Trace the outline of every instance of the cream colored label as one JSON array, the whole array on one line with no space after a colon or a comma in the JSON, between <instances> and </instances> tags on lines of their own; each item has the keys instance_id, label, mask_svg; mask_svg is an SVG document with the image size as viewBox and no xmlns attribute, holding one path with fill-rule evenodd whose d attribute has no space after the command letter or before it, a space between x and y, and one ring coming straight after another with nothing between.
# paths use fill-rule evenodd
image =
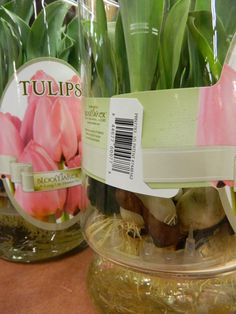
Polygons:
<instances>
[{"instance_id":1,"label":"cream colored label","mask_svg":"<svg viewBox=\"0 0 236 314\"><path fill-rule=\"evenodd\" d=\"M52 190L59 189L76 186L81 184L81 170L80 168L76 168L74 169L70 169L52 172L40 173L33 173L32 176L33 180L33 184L29 184L27 187L28 192L29 191L48 191ZM31 175L27 174L27 178L31 177ZM26 191L26 187L24 190Z\"/></svg>"}]
</instances>

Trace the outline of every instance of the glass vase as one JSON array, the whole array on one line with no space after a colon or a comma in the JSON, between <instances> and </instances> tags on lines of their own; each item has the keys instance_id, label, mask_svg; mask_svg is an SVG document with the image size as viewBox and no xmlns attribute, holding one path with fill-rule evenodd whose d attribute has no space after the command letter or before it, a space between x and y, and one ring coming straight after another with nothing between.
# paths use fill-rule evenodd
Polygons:
<instances>
[{"instance_id":1,"label":"glass vase","mask_svg":"<svg viewBox=\"0 0 236 314\"><path fill-rule=\"evenodd\" d=\"M80 251L87 246L80 227L80 212L84 198L81 185L81 152L79 148L81 140L80 116L80 76L79 72L77 3L73 1L37 1L33 0L22 3L18 1L2 1L0 6L1 24L0 60L1 64L0 77L0 123L1 127L0 142L0 257L7 260L18 262L35 262L49 259Z\"/></svg>"},{"instance_id":2,"label":"glass vase","mask_svg":"<svg viewBox=\"0 0 236 314\"><path fill-rule=\"evenodd\" d=\"M220 289L224 290L224 279L218 281L218 277L227 278L236 271L236 232L234 175L236 102L235 83L235 36L236 26L233 14L236 9L230 1L154 1L131 0L108 1L81 1L79 3L79 22L80 54L82 58L83 106L83 130L82 134L83 166L86 176L83 183L87 191L88 201L82 220L82 226L87 242L100 256L92 268L90 280L92 292L96 295L91 283L99 273L109 288L111 284L109 277L114 278L117 268L123 272L117 280L121 285L129 272L130 284L135 291L138 276L141 282L151 281L150 286L158 286L160 280L163 289L148 291L153 299L150 308L166 313L168 302L160 303L165 299L174 300L177 294L182 306L170 308L170 313L184 313L191 302L185 295L191 294L209 279L210 287L209 295L217 297ZM122 308L122 299L133 295L120 288L121 296L114 297ZM200 306L201 297L197 294L193 307L196 313L204 313ZM234 298L230 297L224 310L229 314L234 310ZM97 300L109 309L109 299L97 295ZM168 288L169 281L173 279L173 289ZM233 285L226 288L231 289L230 296L234 295ZM141 299L147 293L139 290ZM227 18L229 10L233 13Z\"/></svg>"},{"instance_id":3,"label":"glass vase","mask_svg":"<svg viewBox=\"0 0 236 314\"><path fill-rule=\"evenodd\" d=\"M90 294L96 306L99 313L105 313L109 314L118 313L138 313L142 314L163 313L183 313L200 314L204 313L213 314L232 314L236 312L235 287L236 281L235 272L214 277L189 279L182 276L170 276L159 273L148 273L136 271L132 268L123 266L97 255L90 266L88 276L88 286Z\"/></svg>"}]
</instances>

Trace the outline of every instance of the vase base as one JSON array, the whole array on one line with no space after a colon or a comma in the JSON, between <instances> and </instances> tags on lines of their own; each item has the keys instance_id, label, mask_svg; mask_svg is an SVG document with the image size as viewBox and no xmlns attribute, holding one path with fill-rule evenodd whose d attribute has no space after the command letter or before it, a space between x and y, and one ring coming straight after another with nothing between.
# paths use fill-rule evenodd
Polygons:
<instances>
[{"instance_id":1,"label":"vase base","mask_svg":"<svg viewBox=\"0 0 236 314\"><path fill-rule=\"evenodd\" d=\"M10 207L7 211L6 209L0 211L0 257L9 261L26 263L33 262L38 262L54 258L58 258L63 256L66 254L72 254L83 250L87 245L84 239L79 223L76 223L72 226L64 230L51 231L38 228L27 222Z\"/></svg>"},{"instance_id":2,"label":"vase base","mask_svg":"<svg viewBox=\"0 0 236 314\"><path fill-rule=\"evenodd\" d=\"M204 279L166 278L134 271L130 268L121 266L99 256L97 256L90 267L88 277L88 285L90 293L99 312L108 314L123 313L155 314L164 313L172 314L176 313L203 314L231 314L236 313L236 297L235 293L236 285L236 272L214 278Z\"/></svg>"}]
</instances>

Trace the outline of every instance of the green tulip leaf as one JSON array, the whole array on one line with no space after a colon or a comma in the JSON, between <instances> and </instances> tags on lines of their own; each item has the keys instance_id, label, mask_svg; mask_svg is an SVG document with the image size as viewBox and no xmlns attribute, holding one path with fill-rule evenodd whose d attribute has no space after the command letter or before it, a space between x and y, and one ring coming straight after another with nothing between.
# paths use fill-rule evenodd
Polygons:
<instances>
[{"instance_id":1,"label":"green tulip leaf","mask_svg":"<svg viewBox=\"0 0 236 314\"><path fill-rule=\"evenodd\" d=\"M224 26L225 31L227 35L228 44L230 44L230 42L232 39L236 31L236 4L235 0L225 0L223 1L217 1L216 5L217 11L217 15L218 17L221 21Z\"/></svg>"},{"instance_id":2,"label":"green tulip leaf","mask_svg":"<svg viewBox=\"0 0 236 314\"><path fill-rule=\"evenodd\" d=\"M212 3L214 8L215 8L216 2L215 0L211 1L201 0L195 0L195 4L194 9L196 11L207 11L211 12L211 11Z\"/></svg>"},{"instance_id":3,"label":"green tulip leaf","mask_svg":"<svg viewBox=\"0 0 236 314\"><path fill-rule=\"evenodd\" d=\"M115 63L114 56L109 38L107 33L101 34L98 26L95 21L92 28L90 27L90 23L85 25L84 23L85 37L91 48L91 53L90 58L92 61L91 65L95 67L97 73L93 73L93 85L96 79L97 80L96 84L96 90L100 85L99 89L101 92L101 96L105 97L109 97L117 93L117 77L115 67ZM91 29L93 30L93 34L89 34Z\"/></svg>"},{"instance_id":4,"label":"green tulip leaf","mask_svg":"<svg viewBox=\"0 0 236 314\"><path fill-rule=\"evenodd\" d=\"M208 11L215 15L215 11L217 14L217 18L220 19L227 35L227 37L228 41L232 41L231 40L236 31L236 9L235 0L220 0L222 1L216 0L212 1L200 0L196 0L195 11Z\"/></svg>"},{"instance_id":5,"label":"green tulip leaf","mask_svg":"<svg viewBox=\"0 0 236 314\"><path fill-rule=\"evenodd\" d=\"M0 60L1 64L0 73L0 95L1 95L8 81L16 69L23 63L22 48L20 43L11 25L7 22L4 19L0 18L0 56L1 56Z\"/></svg>"},{"instance_id":6,"label":"green tulip leaf","mask_svg":"<svg viewBox=\"0 0 236 314\"><path fill-rule=\"evenodd\" d=\"M117 22L113 21L112 22L108 22L108 26L107 24L108 29L107 29L110 42L113 48L114 46L115 48L115 33Z\"/></svg>"},{"instance_id":7,"label":"green tulip leaf","mask_svg":"<svg viewBox=\"0 0 236 314\"><path fill-rule=\"evenodd\" d=\"M151 90L157 66L160 39L160 33L164 10L164 1L149 0L144 3L142 0L119 0L121 17L123 28L128 62L131 91Z\"/></svg>"},{"instance_id":8,"label":"green tulip leaf","mask_svg":"<svg viewBox=\"0 0 236 314\"><path fill-rule=\"evenodd\" d=\"M106 13L104 5L103 0L97 0L96 3L96 17L97 29L97 33L101 35L103 34L103 35L107 34L107 22Z\"/></svg>"},{"instance_id":9,"label":"green tulip leaf","mask_svg":"<svg viewBox=\"0 0 236 314\"><path fill-rule=\"evenodd\" d=\"M179 0L167 0L166 3L167 3L167 7L169 7L169 11Z\"/></svg>"},{"instance_id":10,"label":"green tulip leaf","mask_svg":"<svg viewBox=\"0 0 236 314\"><path fill-rule=\"evenodd\" d=\"M67 62L72 66L74 67L76 71L80 73L80 68L81 60L79 54L79 52L78 43L77 43L73 45L70 49Z\"/></svg>"},{"instance_id":11,"label":"green tulip leaf","mask_svg":"<svg viewBox=\"0 0 236 314\"><path fill-rule=\"evenodd\" d=\"M1 17L11 25L16 35L19 38L20 44L21 42L23 49L24 47L25 49L28 38L30 30L29 26L22 20L19 16L3 7L0 7L0 17Z\"/></svg>"},{"instance_id":12,"label":"green tulip leaf","mask_svg":"<svg viewBox=\"0 0 236 314\"><path fill-rule=\"evenodd\" d=\"M44 56L58 57L58 50L60 45L60 41L62 36L63 24L66 14L71 5L63 1L58 0L50 4L43 10L42 9L40 13L33 23L27 44L27 54L29 60L35 58Z\"/></svg>"},{"instance_id":13,"label":"green tulip leaf","mask_svg":"<svg viewBox=\"0 0 236 314\"><path fill-rule=\"evenodd\" d=\"M66 31L66 34L75 41L78 41L78 17L76 16L68 23Z\"/></svg>"},{"instance_id":14,"label":"green tulip leaf","mask_svg":"<svg viewBox=\"0 0 236 314\"><path fill-rule=\"evenodd\" d=\"M212 16L210 12L206 11L199 11L197 12L192 12L189 17L188 24L189 29L195 42L197 47L201 53L204 58L209 69L213 76L213 79L211 83L213 83L219 79L222 67L223 62L227 51L227 46L226 35L223 27L220 20L218 18L214 29L212 27Z\"/></svg>"},{"instance_id":15,"label":"green tulip leaf","mask_svg":"<svg viewBox=\"0 0 236 314\"><path fill-rule=\"evenodd\" d=\"M190 7L191 1L189 0L178 0L172 7L167 15L165 23L163 32L162 45L162 57L165 75L165 88L173 88L176 75L178 69L181 56L182 47L186 30L186 26Z\"/></svg>"},{"instance_id":16,"label":"green tulip leaf","mask_svg":"<svg viewBox=\"0 0 236 314\"><path fill-rule=\"evenodd\" d=\"M188 30L187 35L188 45L187 45L189 61L189 70L188 75L186 81L187 81L186 86L190 87L193 86L200 87L205 85L209 85L210 83L208 76L205 75L205 70L204 72L205 67L205 63L204 59L199 51L195 42L190 32Z\"/></svg>"},{"instance_id":17,"label":"green tulip leaf","mask_svg":"<svg viewBox=\"0 0 236 314\"><path fill-rule=\"evenodd\" d=\"M119 93L125 93L130 92L130 85L129 72L127 55L125 41L123 27L121 19L121 15L119 13L116 23L114 48L116 57L116 63L118 75L118 87Z\"/></svg>"},{"instance_id":18,"label":"green tulip leaf","mask_svg":"<svg viewBox=\"0 0 236 314\"><path fill-rule=\"evenodd\" d=\"M34 0L13 0L11 1L3 1L5 8L12 12L27 23L28 25L29 23L33 13L34 7ZM0 4L2 4L1 1Z\"/></svg>"},{"instance_id":19,"label":"green tulip leaf","mask_svg":"<svg viewBox=\"0 0 236 314\"><path fill-rule=\"evenodd\" d=\"M67 26L66 33L66 35L70 37L73 42L73 44L70 49L68 57L68 63L72 65L77 71L79 71L80 65L79 46L79 32L78 16L75 16L70 22Z\"/></svg>"},{"instance_id":20,"label":"green tulip leaf","mask_svg":"<svg viewBox=\"0 0 236 314\"><path fill-rule=\"evenodd\" d=\"M0 99L1 97L1 96L7 83L8 78L6 65L5 62L5 52L1 44L0 45ZM1 25L2 23L0 19L0 21L0 27L3 25Z\"/></svg>"},{"instance_id":21,"label":"green tulip leaf","mask_svg":"<svg viewBox=\"0 0 236 314\"><path fill-rule=\"evenodd\" d=\"M182 47L179 61L179 65L176 73L174 82L173 87L174 88L181 88L187 87L188 82L187 81L188 76L189 72L189 62L188 43L188 38L187 33L185 30L185 35L183 39Z\"/></svg>"},{"instance_id":22,"label":"green tulip leaf","mask_svg":"<svg viewBox=\"0 0 236 314\"><path fill-rule=\"evenodd\" d=\"M72 48L74 44L74 40L72 38L65 34L63 39L61 40L60 45L58 49L58 58L64 60L64 61L68 61L69 55Z\"/></svg>"},{"instance_id":23,"label":"green tulip leaf","mask_svg":"<svg viewBox=\"0 0 236 314\"><path fill-rule=\"evenodd\" d=\"M115 64L115 58L111 43L108 34L107 26L107 22L103 0L98 0L96 3L96 10L95 19L92 21L84 21L81 23L82 31L81 37L83 37L88 46L91 47L89 58L87 58L87 68L91 67L92 88L91 92L94 96L95 90L100 93L98 95L105 97L109 97L117 93L117 74Z\"/></svg>"},{"instance_id":24,"label":"green tulip leaf","mask_svg":"<svg viewBox=\"0 0 236 314\"><path fill-rule=\"evenodd\" d=\"M115 67L115 58L114 54L108 33L108 29L107 22L106 13L103 0L96 0L96 16L95 18L96 22L95 31L97 39L96 44L93 40L94 52L94 56L95 66L97 70L97 74L100 84L99 83L103 96L111 96L117 93L117 75Z\"/></svg>"}]
</instances>

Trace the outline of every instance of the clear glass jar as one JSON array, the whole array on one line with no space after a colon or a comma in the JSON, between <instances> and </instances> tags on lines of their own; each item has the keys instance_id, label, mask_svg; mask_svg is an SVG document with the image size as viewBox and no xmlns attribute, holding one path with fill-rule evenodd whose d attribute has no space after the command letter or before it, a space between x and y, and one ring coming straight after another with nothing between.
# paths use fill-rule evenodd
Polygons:
<instances>
[{"instance_id":1,"label":"clear glass jar","mask_svg":"<svg viewBox=\"0 0 236 314\"><path fill-rule=\"evenodd\" d=\"M139 272L129 267L125 267L115 263L98 255L90 266L88 276L88 288L94 302L97 307L99 313L105 313L109 314L118 313L138 313L142 314L163 313L183 313L200 314L204 313L221 314L234 314L236 309L235 292L235 287L236 283L235 272L218 276L212 278L198 279L191 279L179 276L175 277L163 276L164 274Z\"/></svg>"},{"instance_id":2,"label":"clear glass jar","mask_svg":"<svg viewBox=\"0 0 236 314\"><path fill-rule=\"evenodd\" d=\"M2 1L1 6L1 27L0 62L5 65L1 67L0 97L0 122L1 126L0 147L0 257L14 262L33 262L45 260L81 251L87 246L80 227L80 213L83 196L81 181L80 118L80 82L78 48L77 5L76 1L27 1L24 5L10 1Z\"/></svg>"},{"instance_id":3,"label":"clear glass jar","mask_svg":"<svg viewBox=\"0 0 236 314\"><path fill-rule=\"evenodd\" d=\"M0 203L0 257L9 261L26 263L44 261L54 258L58 258L70 254L75 254L87 247L87 245L84 239L79 222L64 230L54 231L47 230L38 227L30 223L20 215L12 205L5 192L1 192Z\"/></svg>"},{"instance_id":4,"label":"clear glass jar","mask_svg":"<svg viewBox=\"0 0 236 314\"><path fill-rule=\"evenodd\" d=\"M233 15L227 18L227 12L236 9L223 1L140 1L81 1L79 3L80 23L80 50L82 57L84 102L83 107L83 143L84 169L87 176L85 182L89 203L83 217L83 229L89 245L102 257L109 260L99 264L114 262L124 267L120 282L126 277L126 272L132 272L132 284L136 285L136 271L144 273L139 276L145 281L145 273L151 273L154 281L162 281L163 286L168 287L170 277L174 277L174 285L197 285L208 279L213 281L223 274L236 271L236 243L235 194L234 189L235 123L235 37L236 25ZM102 274L112 277L112 269L120 266L110 265ZM184 310L189 303L180 291ZM213 294L218 292L213 288Z\"/></svg>"}]
</instances>

